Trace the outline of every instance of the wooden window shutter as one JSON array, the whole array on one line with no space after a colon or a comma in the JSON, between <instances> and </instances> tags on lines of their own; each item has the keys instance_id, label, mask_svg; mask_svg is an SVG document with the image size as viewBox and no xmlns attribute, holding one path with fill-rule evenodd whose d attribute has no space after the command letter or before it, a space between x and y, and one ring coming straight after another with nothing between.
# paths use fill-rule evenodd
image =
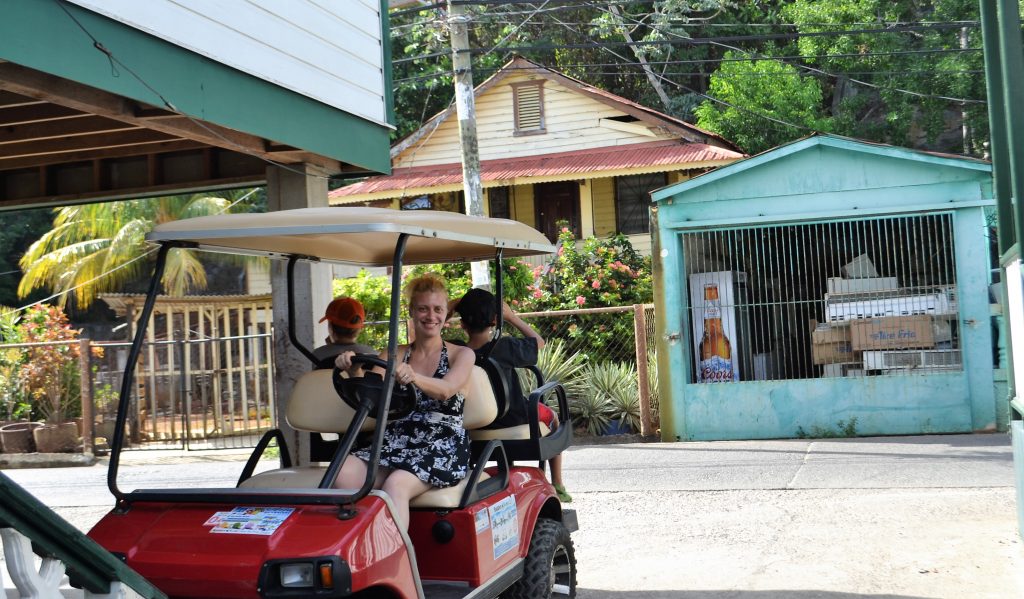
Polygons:
<instances>
[{"instance_id":1,"label":"wooden window shutter","mask_svg":"<svg viewBox=\"0 0 1024 599\"><path fill-rule=\"evenodd\" d=\"M515 121L515 127L516 133L544 132L543 95L542 83L530 83L514 85Z\"/></svg>"}]
</instances>

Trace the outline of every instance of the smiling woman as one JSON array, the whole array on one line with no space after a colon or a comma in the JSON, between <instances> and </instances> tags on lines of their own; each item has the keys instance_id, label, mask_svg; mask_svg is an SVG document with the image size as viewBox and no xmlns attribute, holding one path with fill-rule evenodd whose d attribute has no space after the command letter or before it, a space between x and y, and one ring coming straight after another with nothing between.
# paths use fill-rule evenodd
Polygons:
<instances>
[{"instance_id":1,"label":"smiling woman","mask_svg":"<svg viewBox=\"0 0 1024 599\"><path fill-rule=\"evenodd\" d=\"M448 294L443 279L433 272L409 280L405 288L405 295L416 341L396 349L395 381L404 388L412 387L416 400L415 409L407 416L388 422L378 464L377 484L394 499L401 526L407 526L409 515L409 501L434 487L444 488L458 484L467 474L470 458L470 442L463 425L464 398L462 392L476 359L471 349L445 343L440 335L447 316ZM335 483L337 488L356 488L365 480L370 458L370 448L361 448L347 458ZM339 355L336 366L347 370L351 365L352 351Z\"/></svg>"}]
</instances>

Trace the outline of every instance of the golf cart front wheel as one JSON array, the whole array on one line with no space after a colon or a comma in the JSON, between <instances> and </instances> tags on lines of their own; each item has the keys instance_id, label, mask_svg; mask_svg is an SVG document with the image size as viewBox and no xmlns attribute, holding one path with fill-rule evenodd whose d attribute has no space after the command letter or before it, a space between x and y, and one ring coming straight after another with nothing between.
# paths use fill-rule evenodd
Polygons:
<instances>
[{"instance_id":1,"label":"golf cart front wheel","mask_svg":"<svg viewBox=\"0 0 1024 599\"><path fill-rule=\"evenodd\" d=\"M502 595L502 599L527 599L576 598L576 564L573 545L569 532L560 522L541 517L536 523L527 556L523 576Z\"/></svg>"}]
</instances>

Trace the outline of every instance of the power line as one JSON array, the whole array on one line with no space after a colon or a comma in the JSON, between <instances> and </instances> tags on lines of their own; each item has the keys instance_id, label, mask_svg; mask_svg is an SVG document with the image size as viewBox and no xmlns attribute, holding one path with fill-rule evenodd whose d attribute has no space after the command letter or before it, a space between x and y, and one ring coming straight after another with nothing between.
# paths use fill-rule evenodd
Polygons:
<instances>
[{"instance_id":1,"label":"power line","mask_svg":"<svg viewBox=\"0 0 1024 599\"><path fill-rule=\"evenodd\" d=\"M937 99L961 103L988 104L985 100L968 99L918 92L894 87L882 86L872 83L850 78L849 81L875 89L892 91L923 98ZM715 41L714 45L722 47L754 57L762 57L759 53L727 44L722 41ZM795 67L826 76L838 78L838 76L823 70L807 65L797 63ZM658 28L653 28L661 33L686 39L685 36ZM638 20L632 19L634 23L641 24ZM598 9L610 13L610 11L603 9Z\"/></svg>"},{"instance_id":2,"label":"power line","mask_svg":"<svg viewBox=\"0 0 1024 599\"><path fill-rule=\"evenodd\" d=\"M759 60L797 60L847 58L871 58L885 56L974 53L981 52L982 48L939 48L937 49L927 49L811 55L792 55L756 58L730 59L723 58L689 59L669 62L669 64L689 64ZM708 41L693 43L691 38L683 38L684 41L660 40L629 42L595 42L576 44L543 44L527 46L508 47L504 49L509 52L524 53L564 49L603 49L613 47L692 45L714 45L720 43L710 38L703 38ZM437 52L394 60L392 64L400 64L417 60L448 56L452 52ZM468 50L474 54L490 52L482 47ZM653 60L650 64L656 64Z\"/></svg>"},{"instance_id":3,"label":"power line","mask_svg":"<svg viewBox=\"0 0 1024 599\"><path fill-rule=\"evenodd\" d=\"M90 284L119 270L128 266L133 263L145 258L157 251L160 248L153 248L148 250L136 257L106 271L89 280L32 303L13 309L15 311L20 312L37 305L70 293L80 288ZM253 188L238 199L221 209L218 213L222 213L248 198L260 188Z\"/></svg>"},{"instance_id":4,"label":"power line","mask_svg":"<svg viewBox=\"0 0 1024 599\"><path fill-rule=\"evenodd\" d=\"M832 77L854 75L923 76L973 74L983 74L984 70L889 70L867 71L844 71L837 74L823 73L818 75ZM588 69L587 74L604 75L623 75L632 76L641 74L628 72L614 71L598 71L590 70L596 67L623 67L634 68L644 66L634 62L624 63L576 63L559 65L559 70L580 69ZM402 84L416 81L429 80L451 75L448 71L438 71L432 73L407 77L393 80L395 84ZM474 69L475 72L496 72L502 70L532 70L534 67L496 67L479 67ZM806 76L799 73L748 73L737 74L746 77L793 76ZM687 72L667 71L662 74L677 76L708 76L713 73L705 71L691 71ZM648 62L649 65L670 65L675 63L669 62Z\"/></svg>"}]
</instances>

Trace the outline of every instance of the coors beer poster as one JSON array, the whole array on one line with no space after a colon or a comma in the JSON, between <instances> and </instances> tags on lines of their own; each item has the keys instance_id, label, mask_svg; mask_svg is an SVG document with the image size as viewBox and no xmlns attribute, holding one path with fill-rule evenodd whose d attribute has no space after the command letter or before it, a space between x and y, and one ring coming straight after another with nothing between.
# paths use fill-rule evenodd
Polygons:
<instances>
[{"instance_id":1,"label":"coors beer poster","mask_svg":"<svg viewBox=\"0 0 1024 599\"><path fill-rule=\"evenodd\" d=\"M737 314L736 305L745 301L740 290L745 288L746 276L743 272L723 271L690 274L690 318L693 328L693 365L698 383L741 381Z\"/></svg>"}]
</instances>

